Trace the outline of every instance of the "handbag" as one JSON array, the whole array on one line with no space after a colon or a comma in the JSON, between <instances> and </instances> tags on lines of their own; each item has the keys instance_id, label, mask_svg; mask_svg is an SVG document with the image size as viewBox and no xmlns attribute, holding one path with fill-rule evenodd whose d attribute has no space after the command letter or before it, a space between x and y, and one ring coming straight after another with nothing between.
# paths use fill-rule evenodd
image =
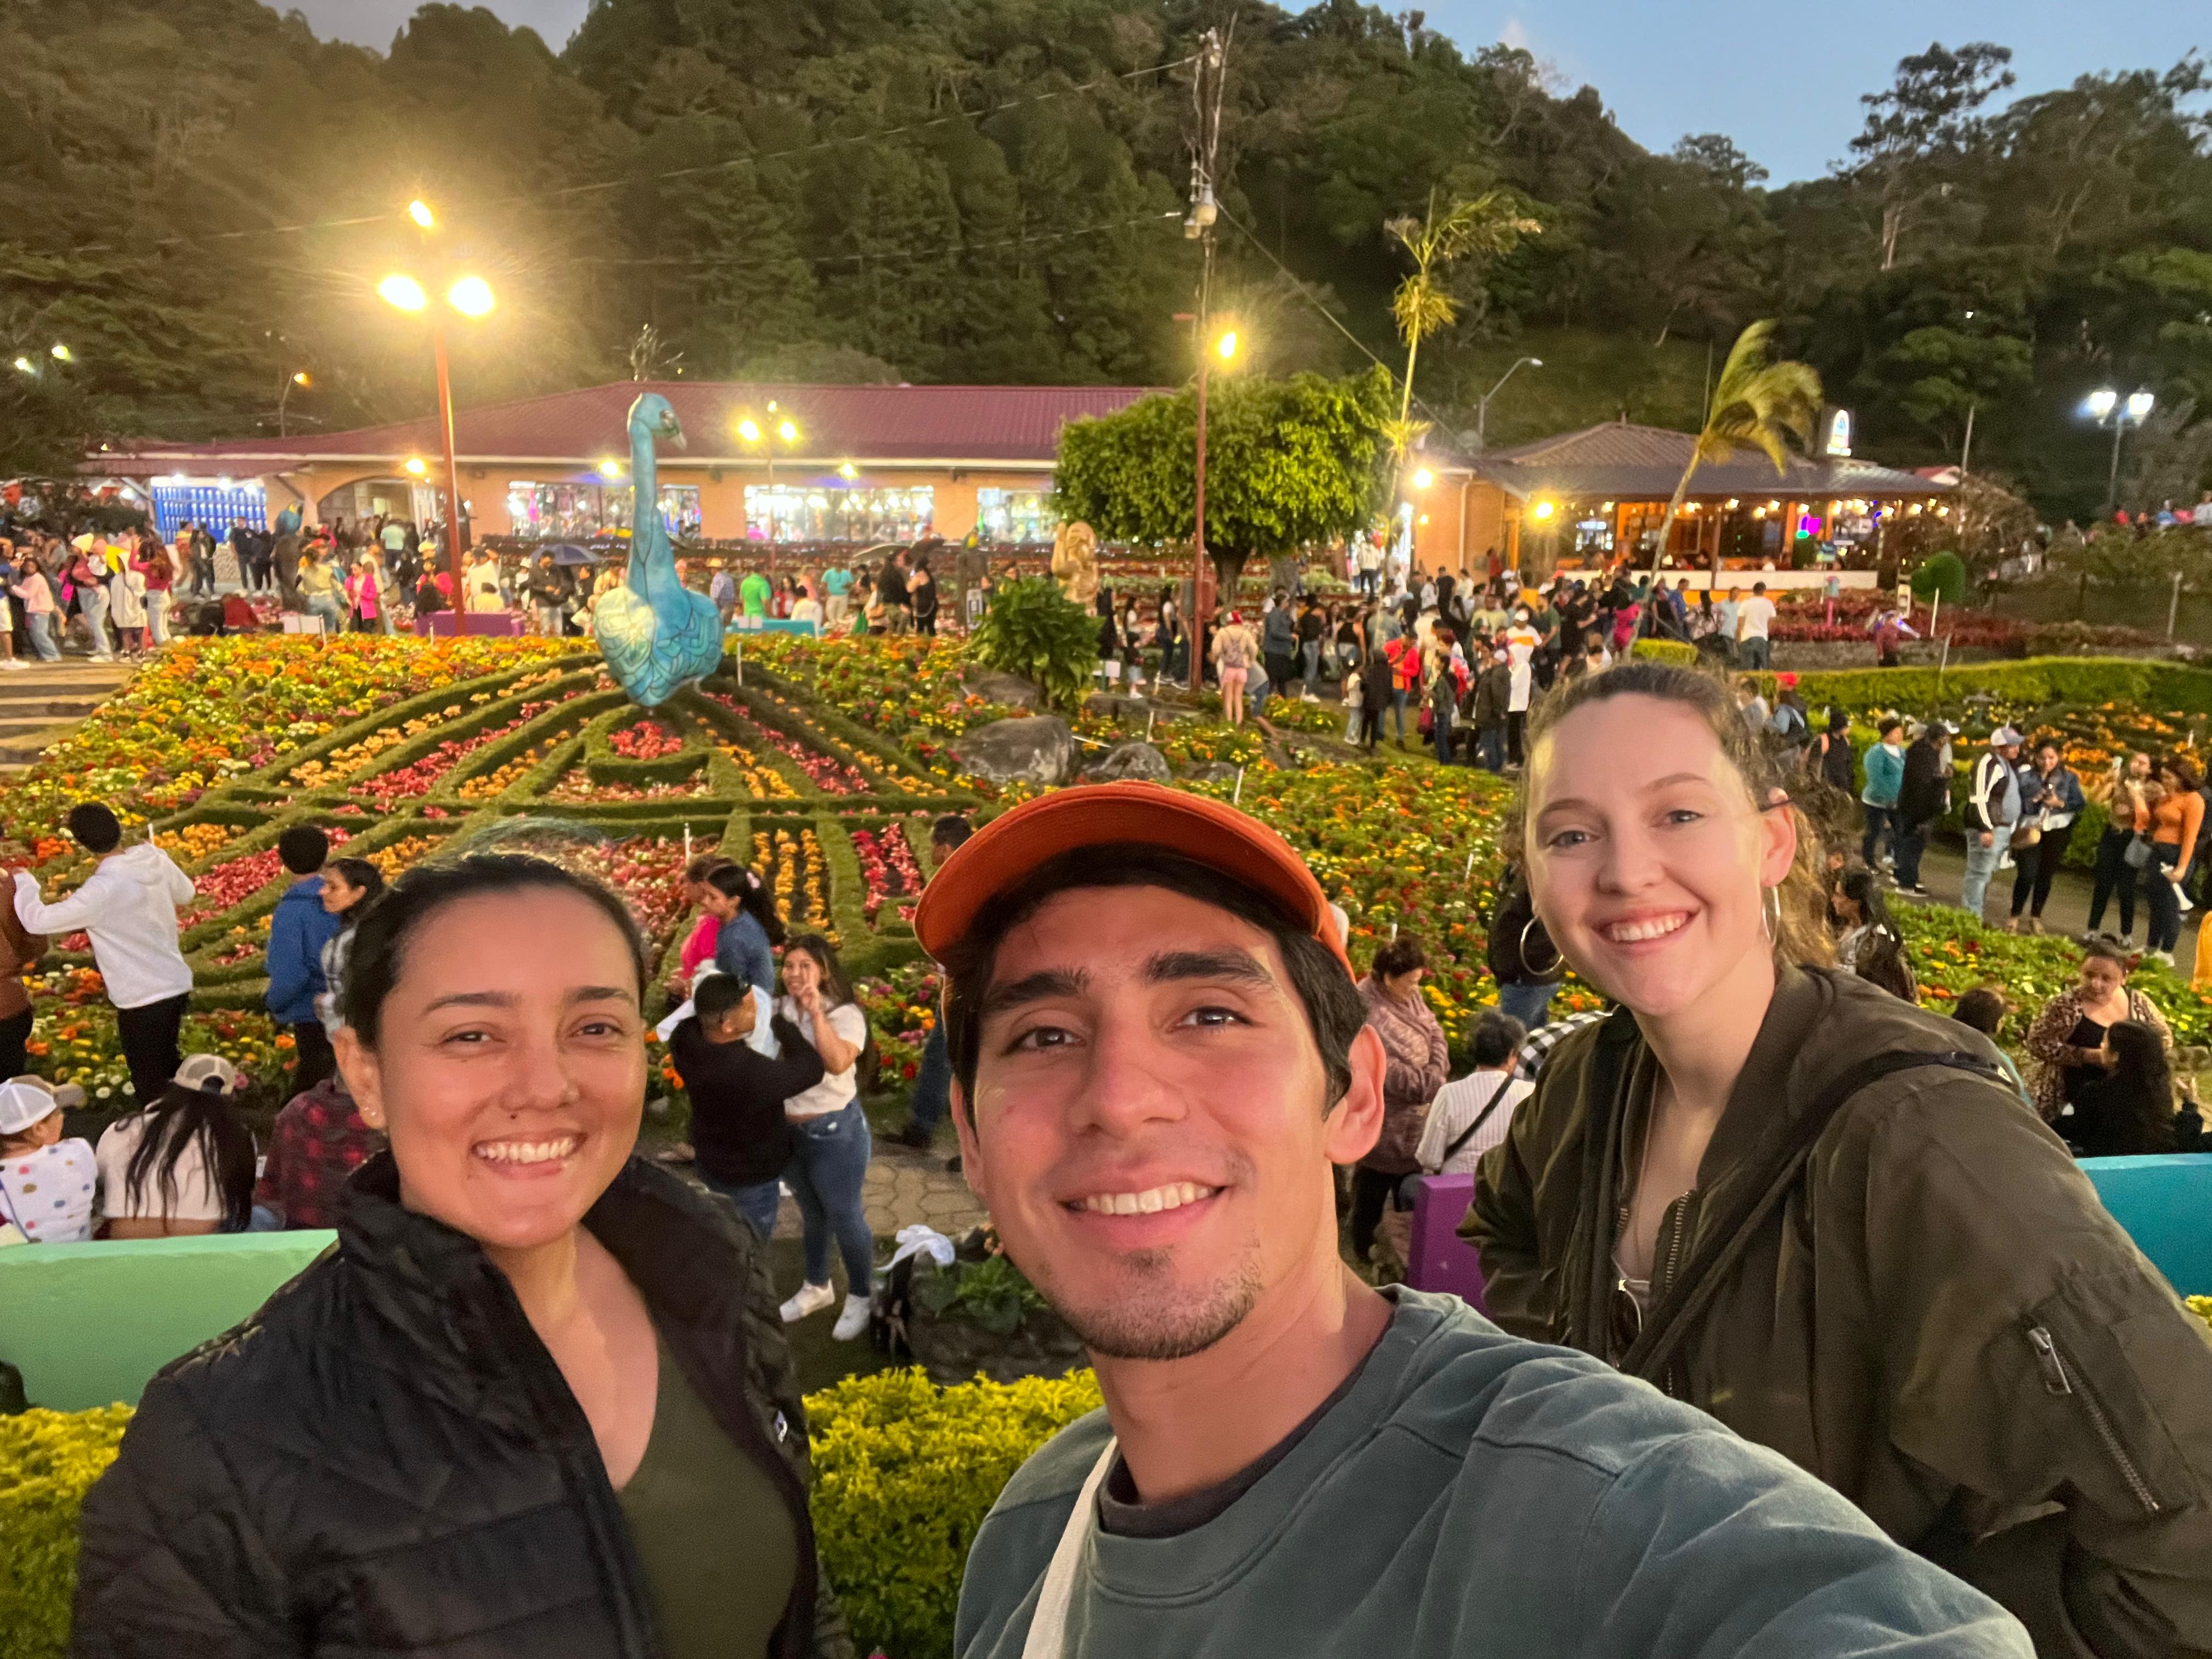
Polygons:
<instances>
[{"instance_id":1,"label":"handbag","mask_svg":"<svg viewBox=\"0 0 2212 1659\"><path fill-rule=\"evenodd\" d=\"M2148 866L2152 857L2152 842L2138 833L2133 836L2122 854L2123 864L2131 870L2141 870Z\"/></svg>"},{"instance_id":2,"label":"handbag","mask_svg":"<svg viewBox=\"0 0 2212 1659\"><path fill-rule=\"evenodd\" d=\"M2015 851L2033 848L2040 842L2044 833L2044 814L2039 812L2031 819L2023 819L2016 827L2010 839L2009 846Z\"/></svg>"}]
</instances>

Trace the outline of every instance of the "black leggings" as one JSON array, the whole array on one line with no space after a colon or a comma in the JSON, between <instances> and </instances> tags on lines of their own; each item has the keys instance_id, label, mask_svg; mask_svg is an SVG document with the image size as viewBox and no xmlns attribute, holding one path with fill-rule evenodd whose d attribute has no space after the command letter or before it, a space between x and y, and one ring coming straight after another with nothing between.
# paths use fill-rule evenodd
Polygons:
<instances>
[{"instance_id":1,"label":"black leggings","mask_svg":"<svg viewBox=\"0 0 2212 1659\"><path fill-rule=\"evenodd\" d=\"M2045 830L2036 846L2015 853L2015 872L2009 913L2015 918L2032 905L2032 915L2040 919L2075 827L2070 823L2055 830Z\"/></svg>"},{"instance_id":2,"label":"black leggings","mask_svg":"<svg viewBox=\"0 0 2212 1659\"><path fill-rule=\"evenodd\" d=\"M34 1017L33 1010L27 1008L20 1013L0 1020L0 1081L22 1074L25 1069L26 1045L32 1033Z\"/></svg>"},{"instance_id":3,"label":"black leggings","mask_svg":"<svg viewBox=\"0 0 2212 1659\"><path fill-rule=\"evenodd\" d=\"M1389 1204L1405 1176L1386 1174L1361 1164L1352 1167L1352 1202L1351 1218L1351 1240L1356 1257L1364 1261L1376 1240L1376 1232L1386 1206Z\"/></svg>"},{"instance_id":4,"label":"black leggings","mask_svg":"<svg viewBox=\"0 0 2212 1659\"><path fill-rule=\"evenodd\" d=\"M187 993L137 1007L118 1010L118 1031L137 1102L142 1106L149 1105L168 1085L181 1062L179 1041L181 1023L190 999Z\"/></svg>"},{"instance_id":5,"label":"black leggings","mask_svg":"<svg viewBox=\"0 0 2212 1659\"><path fill-rule=\"evenodd\" d=\"M334 1049L319 1019L291 1025L290 1030L295 1038L296 1061L291 1085L293 1094L303 1093L336 1074L337 1069Z\"/></svg>"},{"instance_id":6,"label":"black leggings","mask_svg":"<svg viewBox=\"0 0 2212 1659\"><path fill-rule=\"evenodd\" d=\"M2125 862L2124 853L2134 838L2132 830L2108 828L2102 833L2096 850L2093 892L2086 928L2092 934L2100 932L2108 901L2117 894L2121 933L2124 937L2133 937L2139 872Z\"/></svg>"}]
</instances>

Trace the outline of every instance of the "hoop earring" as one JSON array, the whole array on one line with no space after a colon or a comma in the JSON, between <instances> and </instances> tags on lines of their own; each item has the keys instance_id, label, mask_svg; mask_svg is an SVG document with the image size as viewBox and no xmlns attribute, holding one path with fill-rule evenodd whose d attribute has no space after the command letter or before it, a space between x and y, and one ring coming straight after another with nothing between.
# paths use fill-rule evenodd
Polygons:
<instances>
[{"instance_id":1,"label":"hoop earring","mask_svg":"<svg viewBox=\"0 0 2212 1659\"><path fill-rule=\"evenodd\" d=\"M1532 977L1534 972L1527 961L1527 942L1529 933L1536 924L1537 919L1533 915L1524 927L1516 944L1516 955L1520 962L1522 972L1524 977Z\"/></svg>"},{"instance_id":2,"label":"hoop earring","mask_svg":"<svg viewBox=\"0 0 2212 1659\"><path fill-rule=\"evenodd\" d=\"M1782 918L1778 889L1774 887L1763 888L1761 911L1762 927L1771 945L1778 942ZM1770 905L1771 911L1771 921L1768 915Z\"/></svg>"}]
</instances>

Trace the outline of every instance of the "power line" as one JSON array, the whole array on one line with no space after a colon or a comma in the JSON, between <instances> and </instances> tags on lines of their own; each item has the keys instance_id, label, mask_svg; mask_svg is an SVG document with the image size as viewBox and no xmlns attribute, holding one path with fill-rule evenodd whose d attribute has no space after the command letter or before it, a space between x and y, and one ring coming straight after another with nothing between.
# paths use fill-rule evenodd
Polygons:
<instances>
[{"instance_id":1,"label":"power line","mask_svg":"<svg viewBox=\"0 0 2212 1659\"><path fill-rule=\"evenodd\" d=\"M1251 229L1246 227L1224 207L1218 214L1236 228L1291 283L1297 293L1352 343L1356 349L1388 374L1394 387L1401 383L1402 376L1362 341L1338 317L1312 295L1310 285L1289 268ZM1416 393L1413 401L1449 433L1451 428L1440 412Z\"/></svg>"},{"instance_id":2,"label":"power line","mask_svg":"<svg viewBox=\"0 0 2212 1659\"><path fill-rule=\"evenodd\" d=\"M877 143L963 120L981 119L1002 112L1175 70L1196 61L1193 56L975 109L956 109L945 114L862 134L833 137L779 150L738 157L720 161L490 199L485 206L507 206L535 201L558 200L648 183L660 183L797 157L844 145ZM360 227L404 216L393 211L233 231L184 234L151 240L144 245L154 249ZM116 245L95 244L73 250L77 252L113 251Z\"/></svg>"},{"instance_id":3,"label":"power line","mask_svg":"<svg viewBox=\"0 0 2212 1659\"><path fill-rule=\"evenodd\" d=\"M819 256L793 256L791 260L774 262L778 264L798 263L810 265L885 264L1032 245L1042 245L1181 218L1181 210L1172 210L1062 232L1013 237L989 242L951 242L928 248L880 252L858 252ZM574 263L606 265L724 270L740 271L770 269L769 262L743 264L710 258L586 258Z\"/></svg>"}]
</instances>

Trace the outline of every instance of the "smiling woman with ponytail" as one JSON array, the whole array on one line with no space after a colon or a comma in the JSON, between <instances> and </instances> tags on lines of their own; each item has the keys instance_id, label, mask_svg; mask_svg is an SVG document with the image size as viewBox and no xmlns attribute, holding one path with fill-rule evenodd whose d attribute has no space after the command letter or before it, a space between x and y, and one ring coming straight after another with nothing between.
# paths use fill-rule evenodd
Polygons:
<instances>
[{"instance_id":1,"label":"smiling woman with ponytail","mask_svg":"<svg viewBox=\"0 0 2212 1659\"><path fill-rule=\"evenodd\" d=\"M1510 843L1524 866L1537 917L1577 974L1621 1005L1608 1021L1561 1042L1502 1144L1485 1158L1464 1234L1481 1250L1490 1314L1510 1332L1579 1347L1650 1381L1825 1478L1893 1535L2007 1601L2048 1656L2145 1654L2212 1645L2212 1349L2104 1208L2058 1140L2004 1084L1987 1040L1832 966L1814 832L1722 681L1641 660L1569 684L1537 712Z\"/></svg>"}]
</instances>

